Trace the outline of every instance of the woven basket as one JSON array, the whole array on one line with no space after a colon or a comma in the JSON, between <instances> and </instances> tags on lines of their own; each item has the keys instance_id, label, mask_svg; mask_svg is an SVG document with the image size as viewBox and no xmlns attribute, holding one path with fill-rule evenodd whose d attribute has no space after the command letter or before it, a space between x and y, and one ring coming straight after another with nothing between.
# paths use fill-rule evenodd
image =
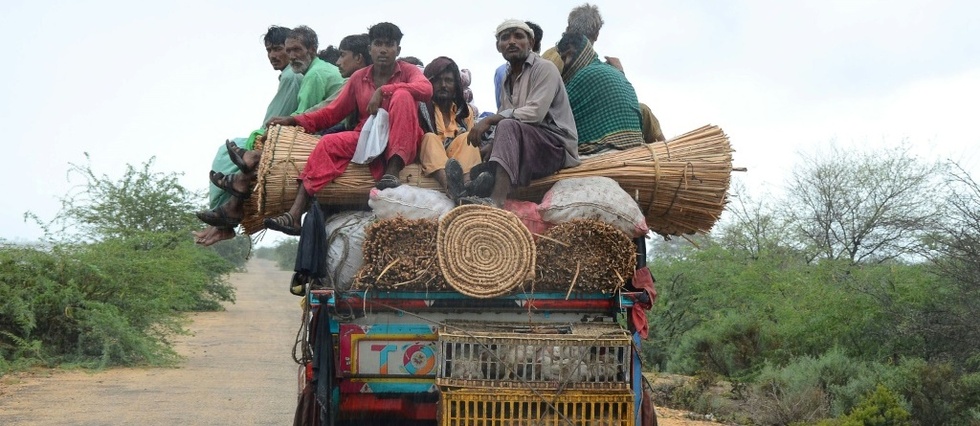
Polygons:
<instances>
[{"instance_id":1,"label":"woven basket","mask_svg":"<svg viewBox=\"0 0 980 426\"><path fill-rule=\"evenodd\" d=\"M437 240L438 262L445 280L460 293L477 298L490 298L508 294L516 287L534 278L535 264L535 247L531 234L514 214L502 209L477 205L466 205L454 209L440 219Z\"/></svg>"}]
</instances>

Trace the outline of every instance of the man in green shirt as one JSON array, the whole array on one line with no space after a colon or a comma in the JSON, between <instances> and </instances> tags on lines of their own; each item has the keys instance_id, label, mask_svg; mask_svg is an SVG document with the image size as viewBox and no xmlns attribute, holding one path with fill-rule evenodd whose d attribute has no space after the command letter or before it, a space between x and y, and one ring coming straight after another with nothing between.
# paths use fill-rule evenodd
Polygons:
<instances>
[{"instance_id":1,"label":"man in green shirt","mask_svg":"<svg viewBox=\"0 0 980 426\"><path fill-rule=\"evenodd\" d=\"M237 138L220 147L212 164L210 202L211 208L216 208L235 196L231 203L239 203L241 198L247 197L250 176L239 176L238 182L233 176L241 170L233 161L228 149L251 148L254 144L255 138L265 133L264 123L272 117L286 115L295 115L305 112L327 98L335 95L345 82L337 66L325 62L316 57L318 40L315 32L307 26L301 26L291 30L279 27L274 37L267 34L267 51L273 66L283 70L280 80L280 89L269 106L261 128L255 131L247 138ZM196 242L205 246L234 237L234 226L230 222L222 226L211 226L194 234Z\"/></svg>"}]
</instances>

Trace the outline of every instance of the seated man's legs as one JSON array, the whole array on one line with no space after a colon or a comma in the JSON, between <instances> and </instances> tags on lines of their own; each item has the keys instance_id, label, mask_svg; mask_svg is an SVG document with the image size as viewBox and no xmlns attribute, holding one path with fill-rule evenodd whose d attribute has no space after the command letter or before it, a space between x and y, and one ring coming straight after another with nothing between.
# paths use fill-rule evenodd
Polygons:
<instances>
[{"instance_id":1,"label":"seated man's legs","mask_svg":"<svg viewBox=\"0 0 980 426\"><path fill-rule=\"evenodd\" d=\"M418 104L407 90L396 90L391 96L386 109L389 114L389 135L388 144L385 150L383 164L376 159L371 165L371 170L374 177L378 179L382 173L391 175L397 178L405 164L414 162L417 156L420 140L423 134L418 119Z\"/></svg>"},{"instance_id":2,"label":"seated man's legs","mask_svg":"<svg viewBox=\"0 0 980 426\"><path fill-rule=\"evenodd\" d=\"M489 162L495 163L497 168L495 186L491 197L496 205L502 206L512 186L527 186L531 180L553 174L564 166L565 152L563 143L557 136L542 128L525 124L513 119L504 119L497 125Z\"/></svg>"},{"instance_id":3,"label":"seated man's legs","mask_svg":"<svg viewBox=\"0 0 980 426\"><path fill-rule=\"evenodd\" d=\"M479 149L468 144L467 139L468 133L462 133L452 140L448 148L444 146L441 136L431 133L425 133L420 144L419 156L423 174L427 176L432 175L445 190L448 186L445 169L445 165L449 158L454 158L459 162L465 177L469 177L468 173L475 165L481 163L481 158Z\"/></svg>"}]
</instances>

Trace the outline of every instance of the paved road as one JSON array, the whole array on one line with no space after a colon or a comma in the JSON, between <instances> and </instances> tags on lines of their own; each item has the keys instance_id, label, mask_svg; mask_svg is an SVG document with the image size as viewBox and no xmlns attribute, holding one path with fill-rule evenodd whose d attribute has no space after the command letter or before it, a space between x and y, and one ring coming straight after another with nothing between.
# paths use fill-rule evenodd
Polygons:
<instances>
[{"instance_id":1,"label":"paved road","mask_svg":"<svg viewBox=\"0 0 980 426\"><path fill-rule=\"evenodd\" d=\"M176 350L187 358L178 368L123 368L93 373L81 371L48 371L0 378L0 425L291 425L297 392L297 365L292 361L291 350L300 317L298 298L287 292L289 273L277 270L273 262L255 259L248 264L249 273L231 275L231 281L237 288L237 303L227 305L227 312L193 314L192 335L179 338Z\"/></svg>"}]
</instances>

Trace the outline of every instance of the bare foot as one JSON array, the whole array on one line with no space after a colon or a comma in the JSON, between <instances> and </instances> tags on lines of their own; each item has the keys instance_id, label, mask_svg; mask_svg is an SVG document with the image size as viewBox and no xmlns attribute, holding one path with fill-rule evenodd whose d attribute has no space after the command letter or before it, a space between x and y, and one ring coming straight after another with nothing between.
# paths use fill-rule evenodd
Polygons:
<instances>
[{"instance_id":1,"label":"bare foot","mask_svg":"<svg viewBox=\"0 0 980 426\"><path fill-rule=\"evenodd\" d=\"M235 231L231 228L211 226L202 231L193 232L195 239L195 243L204 246L209 246L221 241L231 239L235 237Z\"/></svg>"}]
</instances>

